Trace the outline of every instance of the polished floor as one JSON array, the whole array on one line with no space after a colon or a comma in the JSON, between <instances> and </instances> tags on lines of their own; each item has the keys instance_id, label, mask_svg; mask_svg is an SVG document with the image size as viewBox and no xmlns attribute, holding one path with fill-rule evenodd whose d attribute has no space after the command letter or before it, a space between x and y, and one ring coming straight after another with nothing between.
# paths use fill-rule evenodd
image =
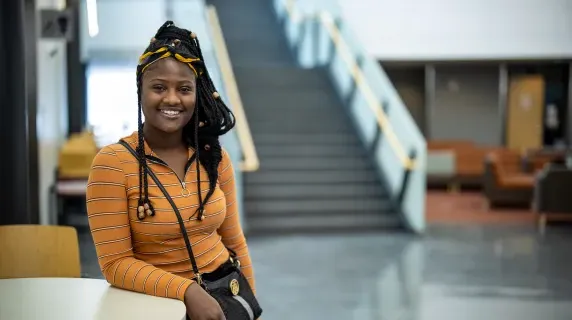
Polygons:
<instances>
[{"instance_id":1,"label":"polished floor","mask_svg":"<svg viewBox=\"0 0 572 320\"><path fill-rule=\"evenodd\" d=\"M425 235L417 236L401 233L340 234L336 235L256 237L249 238L249 245L255 264L258 294L265 311L263 318L267 320L512 320L572 320L572 225L551 225L543 237L536 232L534 214L526 210L490 210L482 196L477 193L454 194L443 192L429 192L427 199L427 219L431 225ZM80 232L81 249L84 276L101 278L89 232Z\"/></svg>"},{"instance_id":2,"label":"polished floor","mask_svg":"<svg viewBox=\"0 0 572 320\"><path fill-rule=\"evenodd\" d=\"M569 229L553 228L543 237L538 236L532 225L495 226L487 225L470 226L465 224L453 226L432 226L426 236L418 237L397 233L350 235L304 236L250 238L249 243L256 268L258 293L265 310L264 319L275 320L289 319L372 320L450 320L495 319L542 320L572 319L572 233ZM101 277L89 235L81 233L83 260L85 277Z\"/></svg>"}]
</instances>

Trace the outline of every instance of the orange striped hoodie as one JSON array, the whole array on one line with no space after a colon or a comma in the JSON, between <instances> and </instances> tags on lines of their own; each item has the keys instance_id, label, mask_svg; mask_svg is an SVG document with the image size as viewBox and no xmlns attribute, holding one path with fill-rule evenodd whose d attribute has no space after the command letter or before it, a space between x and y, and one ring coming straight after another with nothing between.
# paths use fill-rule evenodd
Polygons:
<instances>
[{"instance_id":1,"label":"orange striped hoodie","mask_svg":"<svg viewBox=\"0 0 572 320\"><path fill-rule=\"evenodd\" d=\"M139 169L137 160L120 144L112 144L101 149L93 161L87 188L87 208L89 223L101 270L109 283L116 287L157 296L183 300L186 289L193 281L194 275L177 219L169 203L150 177L149 180L149 197L155 209L155 215L140 221L137 217L137 204L139 193ZM216 189L206 205L203 221L199 221L193 216L198 206L196 171L196 161L187 171L183 181L178 178L173 170L162 164L148 160L149 168L154 171L178 207L184 220L200 272L205 273L211 272L229 259L228 247L236 252L244 273L254 291L255 287L252 265L247 245L239 220L233 167L228 153L223 150L219 171L219 178ZM201 190L205 197L209 187L207 173L201 165ZM123 139L135 149L137 144L137 132ZM152 150L145 144L146 154L152 154ZM189 158L194 151L189 148Z\"/></svg>"}]
</instances>

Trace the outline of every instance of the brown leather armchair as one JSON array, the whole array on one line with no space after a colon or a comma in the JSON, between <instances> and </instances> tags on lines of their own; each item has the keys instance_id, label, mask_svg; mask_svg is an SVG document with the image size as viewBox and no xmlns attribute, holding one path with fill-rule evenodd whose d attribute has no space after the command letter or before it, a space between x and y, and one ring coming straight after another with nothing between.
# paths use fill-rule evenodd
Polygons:
<instances>
[{"instance_id":1,"label":"brown leather armchair","mask_svg":"<svg viewBox=\"0 0 572 320\"><path fill-rule=\"evenodd\" d=\"M572 190L572 170L562 165L553 165L549 164L540 172L537 177L534 194L533 209L538 215L538 224L540 233L544 233L546 224L548 219L553 220L572 220L572 198L569 191Z\"/></svg>"},{"instance_id":2,"label":"brown leather armchair","mask_svg":"<svg viewBox=\"0 0 572 320\"><path fill-rule=\"evenodd\" d=\"M547 165L553 163L565 163L566 154L565 150L553 149L537 149L535 150L528 150L524 158L524 164L527 172L538 172L543 169Z\"/></svg>"},{"instance_id":3,"label":"brown leather armchair","mask_svg":"<svg viewBox=\"0 0 572 320\"><path fill-rule=\"evenodd\" d=\"M534 186L534 175L525 173L521 170L522 166L522 158L518 152L510 150L505 150L489 153L486 158L484 168L484 194L488 201L490 207L510 206L527 207L531 204Z\"/></svg>"}]
</instances>

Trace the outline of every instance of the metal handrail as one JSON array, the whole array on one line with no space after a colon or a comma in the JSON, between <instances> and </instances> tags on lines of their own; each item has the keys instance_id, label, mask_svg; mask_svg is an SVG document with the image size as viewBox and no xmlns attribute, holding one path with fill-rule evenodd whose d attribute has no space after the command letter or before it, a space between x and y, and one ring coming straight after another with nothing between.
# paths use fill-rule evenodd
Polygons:
<instances>
[{"instance_id":1,"label":"metal handrail","mask_svg":"<svg viewBox=\"0 0 572 320\"><path fill-rule=\"evenodd\" d=\"M221 75L229 101L236 119L236 127L238 139L243 153L243 159L239 166L241 171L248 172L252 172L258 170L260 166L259 160L250 129L247 118L245 113L230 59L215 6L209 5L207 8L207 15L209 23L211 27L214 47L221 73Z\"/></svg>"},{"instance_id":2,"label":"metal handrail","mask_svg":"<svg viewBox=\"0 0 572 320\"><path fill-rule=\"evenodd\" d=\"M376 97L363 72L357 61L353 58L350 50L339 29L335 23L332 15L327 12L322 12L312 15L305 15L297 14L295 7L295 0L286 0L285 7L290 19L295 22L300 22L306 20L317 20L324 26L333 42L353 79L357 87L364 96L369 107L374 114L378 125L390 145L392 150L403 166L407 170L413 170L416 166L415 160L410 157L397 137L390 121L381 104Z\"/></svg>"}]
</instances>

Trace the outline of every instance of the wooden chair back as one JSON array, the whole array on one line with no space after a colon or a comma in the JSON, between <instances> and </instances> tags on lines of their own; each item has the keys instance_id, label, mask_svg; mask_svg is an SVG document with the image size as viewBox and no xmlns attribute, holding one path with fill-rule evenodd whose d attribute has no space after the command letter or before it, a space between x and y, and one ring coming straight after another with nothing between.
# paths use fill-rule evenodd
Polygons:
<instances>
[{"instance_id":1,"label":"wooden chair back","mask_svg":"<svg viewBox=\"0 0 572 320\"><path fill-rule=\"evenodd\" d=\"M36 225L9 225L0 227L0 279L15 278L56 277L77 278L81 277L81 269L77 231L72 227Z\"/></svg>"}]
</instances>

